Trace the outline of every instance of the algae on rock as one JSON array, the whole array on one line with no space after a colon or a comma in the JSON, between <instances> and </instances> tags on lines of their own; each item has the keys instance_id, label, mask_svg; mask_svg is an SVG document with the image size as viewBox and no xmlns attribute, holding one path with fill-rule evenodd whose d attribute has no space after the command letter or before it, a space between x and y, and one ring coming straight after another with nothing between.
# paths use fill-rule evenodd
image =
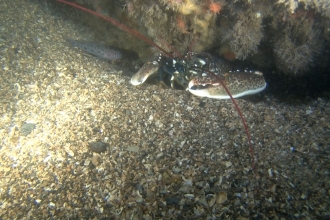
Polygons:
<instances>
[{"instance_id":1,"label":"algae on rock","mask_svg":"<svg viewBox=\"0 0 330 220\"><path fill-rule=\"evenodd\" d=\"M164 0L76 0L76 2L105 15L109 16L123 24L149 38L165 50L171 52L177 57L178 53L182 55L189 51L212 51L231 61L237 59L250 61L261 68L278 69L290 74L302 73L307 71L312 66L317 66L322 47L329 47L330 21L330 3L326 0L268 0ZM158 49L146 44L140 39L130 35L116 27L109 25L99 19L92 18L87 14L84 22L91 23L96 30L95 36L99 39L103 37L103 41L108 44L137 53L142 61L146 61L156 54L161 53ZM266 62L260 62L260 57L264 58Z\"/></svg>"}]
</instances>

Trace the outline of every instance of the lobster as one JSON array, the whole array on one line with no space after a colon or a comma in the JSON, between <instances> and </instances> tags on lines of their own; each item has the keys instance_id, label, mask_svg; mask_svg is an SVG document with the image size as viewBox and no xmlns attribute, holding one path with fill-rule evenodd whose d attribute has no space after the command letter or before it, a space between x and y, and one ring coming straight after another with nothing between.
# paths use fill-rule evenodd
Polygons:
<instances>
[{"instance_id":1,"label":"lobster","mask_svg":"<svg viewBox=\"0 0 330 220\"><path fill-rule=\"evenodd\" d=\"M225 61L213 57L206 53L202 53L188 52L184 58L177 58L165 57L161 55L156 59L150 62L145 63L142 67L131 79L131 84L135 85L139 85L143 83L151 76L157 77L159 82L163 83L168 87L184 89L197 96L218 99L228 99L231 97L220 83L218 79L209 74L209 71L220 77L225 84L233 98L243 97L242 96L255 94L265 89L266 83L261 72L257 71L247 71L243 72L237 71L230 71L231 67Z\"/></svg>"},{"instance_id":2,"label":"lobster","mask_svg":"<svg viewBox=\"0 0 330 220\"><path fill-rule=\"evenodd\" d=\"M148 38L138 32L131 29L111 18L72 2L65 0L56 0L89 13L101 18L107 21L144 41L150 45L159 49L162 53L143 65L139 71L131 77L131 84L136 86L144 83L149 78L155 78L160 82L166 86L174 88L179 88L187 90L194 95L204 97L219 99L231 99L240 116L242 122L248 139L250 153L252 160L252 169L255 174L255 165L254 152L248 127L241 111L234 98L255 94L264 90L267 84L261 72L257 71L233 71L230 65L223 60L214 57L209 54L201 52L189 52L184 56L179 55L176 57L171 54Z\"/></svg>"}]
</instances>

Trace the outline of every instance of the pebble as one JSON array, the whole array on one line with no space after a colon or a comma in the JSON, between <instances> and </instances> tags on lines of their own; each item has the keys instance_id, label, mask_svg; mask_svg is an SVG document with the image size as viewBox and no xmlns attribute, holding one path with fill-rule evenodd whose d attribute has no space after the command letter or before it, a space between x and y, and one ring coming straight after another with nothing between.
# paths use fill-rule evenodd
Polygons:
<instances>
[{"instance_id":1,"label":"pebble","mask_svg":"<svg viewBox=\"0 0 330 220\"><path fill-rule=\"evenodd\" d=\"M209 205L205 199L206 198L201 198L196 201L205 207L209 207ZM213 202L212 206L214 204Z\"/></svg>"},{"instance_id":2,"label":"pebble","mask_svg":"<svg viewBox=\"0 0 330 220\"><path fill-rule=\"evenodd\" d=\"M232 162L228 161L226 161L225 164L226 167L228 168L232 166Z\"/></svg>"},{"instance_id":3,"label":"pebble","mask_svg":"<svg viewBox=\"0 0 330 220\"><path fill-rule=\"evenodd\" d=\"M196 197L192 194L185 194L184 197L188 199L194 199Z\"/></svg>"},{"instance_id":4,"label":"pebble","mask_svg":"<svg viewBox=\"0 0 330 220\"><path fill-rule=\"evenodd\" d=\"M180 198L179 198L175 196L171 197L166 198L166 204L169 205L176 205L180 202Z\"/></svg>"},{"instance_id":5,"label":"pebble","mask_svg":"<svg viewBox=\"0 0 330 220\"><path fill-rule=\"evenodd\" d=\"M222 204L228 200L227 193L222 191L221 193L220 191L217 197L216 203L218 204Z\"/></svg>"},{"instance_id":6,"label":"pebble","mask_svg":"<svg viewBox=\"0 0 330 220\"><path fill-rule=\"evenodd\" d=\"M161 98L157 95L152 95L153 99L158 102L161 102Z\"/></svg>"},{"instance_id":7,"label":"pebble","mask_svg":"<svg viewBox=\"0 0 330 220\"><path fill-rule=\"evenodd\" d=\"M26 123L22 125L20 129L20 131L21 135L26 136L32 132L36 127L36 124L30 123Z\"/></svg>"},{"instance_id":8,"label":"pebble","mask_svg":"<svg viewBox=\"0 0 330 220\"><path fill-rule=\"evenodd\" d=\"M154 193L149 189L147 189L146 198L150 199L154 197Z\"/></svg>"},{"instance_id":9,"label":"pebble","mask_svg":"<svg viewBox=\"0 0 330 220\"><path fill-rule=\"evenodd\" d=\"M139 147L137 146L131 146L127 148L127 151L132 152L138 152L139 151Z\"/></svg>"},{"instance_id":10,"label":"pebble","mask_svg":"<svg viewBox=\"0 0 330 220\"><path fill-rule=\"evenodd\" d=\"M101 157L98 155L93 155L92 160L91 159L92 164L96 167L101 163Z\"/></svg>"},{"instance_id":11,"label":"pebble","mask_svg":"<svg viewBox=\"0 0 330 220\"><path fill-rule=\"evenodd\" d=\"M300 198L304 200L307 199L307 195L304 193L302 193L300 197Z\"/></svg>"},{"instance_id":12,"label":"pebble","mask_svg":"<svg viewBox=\"0 0 330 220\"><path fill-rule=\"evenodd\" d=\"M144 220L152 220L151 216L147 214L144 214L143 217Z\"/></svg>"},{"instance_id":13,"label":"pebble","mask_svg":"<svg viewBox=\"0 0 330 220\"><path fill-rule=\"evenodd\" d=\"M142 197L138 197L136 200L137 203L141 203L145 201L144 200Z\"/></svg>"},{"instance_id":14,"label":"pebble","mask_svg":"<svg viewBox=\"0 0 330 220\"><path fill-rule=\"evenodd\" d=\"M50 202L49 205L50 208L55 208L55 204L52 202Z\"/></svg>"},{"instance_id":15,"label":"pebble","mask_svg":"<svg viewBox=\"0 0 330 220\"><path fill-rule=\"evenodd\" d=\"M237 198L234 202L235 207L236 206L240 206L241 204L240 200L238 199Z\"/></svg>"},{"instance_id":16,"label":"pebble","mask_svg":"<svg viewBox=\"0 0 330 220\"><path fill-rule=\"evenodd\" d=\"M88 159L87 158L84 162L84 166L88 166L90 164L90 160Z\"/></svg>"},{"instance_id":17,"label":"pebble","mask_svg":"<svg viewBox=\"0 0 330 220\"><path fill-rule=\"evenodd\" d=\"M93 142L89 143L89 146L90 150L96 153L101 153L106 151L108 149L106 148L110 146L108 145L110 144L99 141L96 141L98 142Z\"/></svg>"},{"instance_id":18,"label":"pebble","mask_svg":"<svg viewBox=\"0 0 330 220\"><path fill-rule=\"evenodd\" d=\"M164 154L165 153L161 152L157 154L156 157L157 160L161 158Z\"/></svg>"},{"instance_id":19,"label":"pebble","mask_svg":"<svg viewBox=\"0 0 330 220\"><path fill-rule=\"evenodd\" d=\"M269 177L273 177L273 173L271 167L270 169L269 167L268 172Z\"/></svg>"},{"instance_id":20,"label":"pebble","mask_svg":"<svg viewBox=\"0 0 330 220\"><path fill-rule=\"evenodd\" d=\"M36 204L40 204L41 200L40 199L36 199L35 202Z\"/></svg>"},{"instance_id":21,"label":"pebble","mask_svg":"<svg viewBox=\"0 0 330 220\"><path fill-rule=\"evenodd\" d=\"M210 195L210 198L208 200L208 207L212 207L215 203L216 201L216 197L214 195Z\"/></svg>"},{"instance_id":22,"label":"pebble","mask_svg":"<svg viewBox=\"0 0 330 220\"><path fill-rule=\"evenodd\" d=\"M181 187L178 191L185 194L189 193L191 191L191 187L187 185L185 185Z\"/></svg>"},{"instance_id":23,"label":"pebble","mask_svg":"<svg viewBox=\"0 0 330 220\"><path fill-rule=\"evenodd\" d=\"M181 172L181 169L178 167L174 166L172 169L173 173L177 174Z\"/></svg>"},{"instance_id":24,"label":"pebble","mask_svg":"<svg viewBox=\"0 0 330 220\"><path fill-rule=\"evenodd\" d=\"M270 187L270 191L273 193L276 193L276 186L277 188L276 184L274 184Z\"/></svg>"}]
</instances>

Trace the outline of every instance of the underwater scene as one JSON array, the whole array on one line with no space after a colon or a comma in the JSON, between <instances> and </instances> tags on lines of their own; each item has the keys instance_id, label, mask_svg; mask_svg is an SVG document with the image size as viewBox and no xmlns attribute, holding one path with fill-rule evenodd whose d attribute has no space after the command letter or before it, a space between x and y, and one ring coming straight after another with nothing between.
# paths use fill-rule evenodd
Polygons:
<instances>
[{"instance_id":1,"label":"underwater scene","mask_svg":"<svg viewBox=\"0 0 330 220\"><path fill-rule=\"evenodd\" d=\"M0 0L0 219L208 219L330 219L330 2L326 0L20 0Z\"/></svg>"}]
</instances>

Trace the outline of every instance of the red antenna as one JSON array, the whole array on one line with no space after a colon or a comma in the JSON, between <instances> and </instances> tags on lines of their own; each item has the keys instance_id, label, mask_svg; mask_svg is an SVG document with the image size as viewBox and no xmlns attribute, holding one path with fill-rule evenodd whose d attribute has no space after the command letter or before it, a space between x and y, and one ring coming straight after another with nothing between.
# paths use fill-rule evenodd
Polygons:
<instances>
[{"instance_id":1,"label":"red antenna","mask_svg":"<svg viewBox=\"0 0 330 220\"><path fill-rule=\"evenodd\" d=\"M250 133L249 133L247 124L245 119L242 113L235 100L231 94L225 83L219 76L212 72L208 70L204 69L202 70L206 71L218 80L224 88L232 101L235 107L238 112L242 122L244 126L245 131L247 136L249 145L249 149L252 160L252 167L253 173L256 173L255 167L254 152L252 145Z\"/></svg>"}]
</instances>

